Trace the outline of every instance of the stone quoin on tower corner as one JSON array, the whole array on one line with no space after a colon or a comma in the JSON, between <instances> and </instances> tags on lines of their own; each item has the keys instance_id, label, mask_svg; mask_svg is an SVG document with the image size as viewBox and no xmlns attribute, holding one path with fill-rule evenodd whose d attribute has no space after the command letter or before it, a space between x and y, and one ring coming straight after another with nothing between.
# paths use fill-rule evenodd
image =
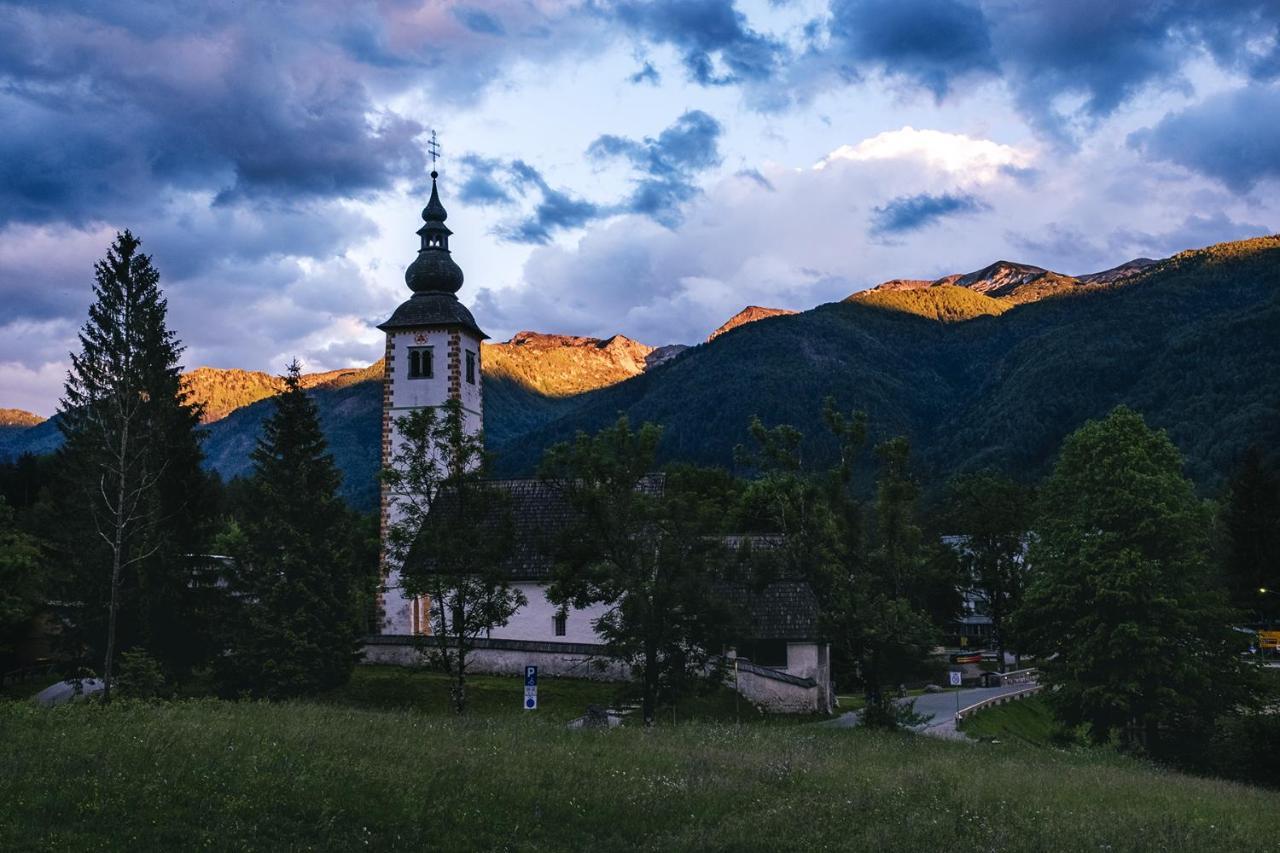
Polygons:
<instances>
[{"instance_id":1,"label":"stone quoin on tower corner","mask_svg":"<svg viewBox=\"0 0 1280 853\"><path fill-rule=\"evenodd\" d=\"M397 441L395 421L417 409L441 406L450 399L461 400L467 432L479 433L483 423L481 364L481 342L488 338L456 295L464 281L463 271L453 259L448 245L452 231L445 225L447 213L438 195L438 173L433 170L431 196L421 215L424 223L417 233L421 239L418 255L405 272L406 283L413 294L378 328L386 333L382 418L381 457L384 468L390 464ZM383 548L383 584L378 603L380 633L402 635L427 633L429 602L403 594L398 570L387 563L385 545L388 528L395 520L396 508L385 485L381 486L380 517Z\"/></svg>"}]
</instances>

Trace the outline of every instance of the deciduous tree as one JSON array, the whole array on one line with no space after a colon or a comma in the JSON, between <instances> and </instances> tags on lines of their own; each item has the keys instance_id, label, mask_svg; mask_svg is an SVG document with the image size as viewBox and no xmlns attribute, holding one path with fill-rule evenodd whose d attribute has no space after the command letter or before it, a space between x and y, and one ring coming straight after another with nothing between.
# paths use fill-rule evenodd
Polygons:
<instances>
[{"instance_id":1,"label":"deciduous tree","mask_svg":"<svg viewBox=\"0 0 1280 853\"><path fill-rule=\"evenodd\" d=\"M1165 434L1150 429L1139 414L1120 406L1103 419L1087 423L1066 439L1053 472L1043 487L1029 560L1033 577L1019 615L1020 631L1037 654L1050 701L1067 725L1084 724L1096 742L1118 735L1125 743L1156 749L1162 728L1203 724L1249 697L1249 680L1240 656L1243 644L1232 628L1233 615L1215 586L1210 557L1210 514L1182 473L1181 456Z\"/></svg>"},{"instance_id":2,"label":"deciduous tree","mask_svg":"<svg viewBox=\"0 0 1280 853\"><path fill-rule=\"evenodd\" d=\"M593 624L614 657L629 662L641 685L643 719L648 726L654 722L659 703L672 701L701 683L721 681L723 671L722 651L734 631L733 611L715 591L715 583L731 571L720 527L726 509L717 498L724 490L703 488L709 480L690 470L674 470L663 476L654 476L656 448L662 431L648 422L635 431L625 417L594 435L579 434L575 441L549 448L540 473L568 502L573 518L559 540L556 575L547 593L552 602L579 607L604 604L606 612Z\"/></svg>"},{"instance_id":3,"label":"deciduous tree","mask_svg":"<svg viewBox=\"0 0 1280 853\"><path fill-rule=\"evenodd\" d=\"M450 398L442 407L418 409L396 421L398 443L390 465L381 474L390 494L393 521L388 528L388 560L399 567L403 592L426 601L431 628L429 643L431 657L453 677L452 699L456 713L466 711L466 679L470 653L478 636L504 624L528 600L504 572L512 550L514 532L508 492L486 480L488 465L483 433L467 431L464 411L459 400Z\"/></svg>"}]
</instances>

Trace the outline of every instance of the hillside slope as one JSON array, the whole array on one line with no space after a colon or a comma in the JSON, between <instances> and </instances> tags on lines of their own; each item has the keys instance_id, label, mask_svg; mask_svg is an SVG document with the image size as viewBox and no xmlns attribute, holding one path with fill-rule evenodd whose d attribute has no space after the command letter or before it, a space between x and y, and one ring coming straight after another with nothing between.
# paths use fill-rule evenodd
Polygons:
<instances>
[{"instance_id":1,"label":"hillside slope","mask_svg":"<svg viewBox=\"0 0 1280 853\"><path fill-rule=\"evenodd\" d=\"M858 300L861 304L876 306L892 311L911 314L941 322L962 322L982 316L998 316L1011 308L1012 304L965 288L953 285L942 285L925 289L878 289L859 292L845 300Z\"/></svg>"},{"instance_id":2,"label":"hillside slope","mask_svg":"<svg viewBox=\"0 0 1280 853\"><path fill-rule=\"evenodd\" d=\"M509 473L532 471L543 448L580 430L599 428L625 412L634 421L652 420L665 425L662 456L729 466L734 446L748 440L746 425L752 414L795 425L809 435L809 459L820 459L829 451L820 421L821 399L832 394L843 408L867 410L876 436L904 433L913 440L922 474L933 483L961 469L992 465L1029 478L1044 473L1066 434L1122 402L1142 411L1155 426L1166 428L1187 457L1188 471L1204 488L1212 488L1251 442L1280 446L1280 304L1280 237L1268 237L1183 253L1118 287L1073 289L1072 295L1022 304L1002 314L952 324L880 308L859 298L748 326L629 382L585 396L575 410L499 450L500 465Z\"/></svg>"}]
</instances>

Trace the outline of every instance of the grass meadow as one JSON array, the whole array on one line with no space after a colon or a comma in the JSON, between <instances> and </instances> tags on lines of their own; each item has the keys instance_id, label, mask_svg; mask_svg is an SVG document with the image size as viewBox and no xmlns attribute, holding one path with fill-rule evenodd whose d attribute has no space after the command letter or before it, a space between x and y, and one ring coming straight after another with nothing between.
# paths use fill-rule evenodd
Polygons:
<instances>
[{"instance_id":1,"label":"grass meadow","mask_svg":"<svg viewBox=\"0 0 1280 853\"><path fill-rule=\"evenodd\" d=\"M563 725L588 695L613 686L563 681L541 685L546 713L518 713L517 679L494 679L491 707L477 684L472 716L459 721L438 706L404 700L407 693L440 691L443 683L424 677L408 689L392 684L395 671L373 671L326 700L275 704L192 699L163 703L122 702L40 709L25 701L0 701L0 850L222 850L858 850L891 851L1088 850L1274 850L1280 848L1280 794L1243 785L1184 776L1102 751L951 742L806 725L753 725L705 717L649 730L568 731Z\"/></svg>"}]
</instances>

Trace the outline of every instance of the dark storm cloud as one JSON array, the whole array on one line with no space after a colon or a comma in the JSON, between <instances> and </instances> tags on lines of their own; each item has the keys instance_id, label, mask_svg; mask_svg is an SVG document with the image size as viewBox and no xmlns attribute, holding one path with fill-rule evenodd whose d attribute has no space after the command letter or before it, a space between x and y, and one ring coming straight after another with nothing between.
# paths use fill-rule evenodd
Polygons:
<instances>
[{"instance_id":1,"label":"dark storm cloud","mask_svg":"<svg viewBox=\"0 0 1280 853\"><path fill-rule=\"evenodd\" d=\"M872 234L891 234L918 230L949 216L978 212L989 209L986 204L972 195L960 193L947 193L936 195L925 193L917 195L894 198L882 207L875 207L872 218Z\"/></svg>"},{"instance_id":2,"label":"dark storm cloud","mask_svg":"<svg viewBox=\"0 0 1280 853\"><path fill-rule=\"evenodd\" d=\"M215 193L219 199L353 197L388 186L396 177L423 169L418 122L376 108L359 76L314 48L261 41L233 23L205 32L199 20L176 32L119 25L107 16L11 9L0 29L6 48L0 55L0 111L8 118L0 146L0 221L86 221L154 202L168 192L194 190Z\"/></svg>"},{"instance_id":3,"label":"dark storm cloud","mask_svg":"<svg viewBox=\"0 0 1280 853\"><path fill-rule=\"evenodd\" d=\"M983 11L976 4L962 0L831 0L829 29L831 49L841 63L857 67L876 67L891 76L903 77L928 90L941 100L950 91L956 78L976 74L991 74L998 69Z\"/></svg>"},{"instance_id":4,"label":"dark storm cloud","mask_svg":"<svg viewBox=\"0 0 1280 853\"><path fill-rule=\"evenodd\" d=\"M1182 72L1188 60L1208 54L1223 68L1263 81L1280 77L1280 4L1272 0L1192 0L1154 3L1105 0L846 0L830 0L826 16L810 24L807 50L779 84L792 88L792 99L776 98L765 102L775 108L803 99L817 89L843 86L875 71L912 83L939 99L998 76L1007 84L1021 113L1045 136L1070 145L1093 123L1108 116L1148 88L1188 88Z\"/></svg>"},{"instance_id":5,"label":"dark storm cloud","mask_svg":"<svg viewBox=\"0 0 1280 853\"><path fill-rule=\"evenodd\" d=\"M656 86L661 82L661 75L653 64L649 61L645 61L641 69L631 75L628 79L633 84L637 84L645 83Z\"/></svg>"},{"instance_id":6,"label":"dark storm cloud","mask_svg":"<svg viewBox=\"0 0 1280 853\"><path fill-rule=\"evenodd\" d=\"M991 0L985 5L997 54L1021 111L1044 133L1066 141L1072 137L1072 119L1086 123L1108 116L1147 87L1186 88L1182 73L1185 62L1205 51L1221 65L1260 76L1275 73L1277 50L1275 39L1280 33L1280 5L1271 0L1190 0L1174 3L1118 3L1108 0L1014 2ZM1076 115L1065 114L1055 107L1055 99L1067 94L1083 99ZM1258 49L1270 39L1270 48Z\"/></svg>"},{"instance_id":7,"label":"dark storm cloud","mask_svg":"<svg viewBox=\"0 0 1280 853\"><path fill-rule=\"evenodd\" d=\"M453 13L463 25L473 32L486 35L501 36L506 35L505 30L500 21L492 15L481 9L465 6L459 6L453 8Z\"/></svg>"},{"instance_id":8,"label":"dark storm cloud","mask_svg":"<svg viewBox=\"0 0 1280 853\"><path fill-rule=\"evenodd\" d=\"M565 189L552 187L539 170L522 160L506 161L469 154L462 157L463 179L460 198L469 203L514 207L532 199L532 210L501 223L495 232L502 239L517 243L545 244L559 231L578 228L605 217L629 213L645 216L671 228L680 221L682 205L698 195L697 175L720 164L719 140L724 130L718 121L704 112L695 110L685 113L655 137L635 139L613 135L600 136L587 147L587 156L601 162L623 160L633 169L632 191L622 200L606 203L593 202Z\"/></svg>"},{"instance_id":9,"label":"dark storm cloud","mask_svg":"<svg viewBox=\"0 0 1280 853\"><path fill-rule=\"evenodd\" d=\"M499 229L499 236L513 242L537 244L547 244L556 231L580 227L603 215L598 205L565 191L552 188L538 170L521 160L515 160L508 165L507 170L516 192L522 195L536 194L538 199L531 214L521 219L503 224Z\"/></svg>"},{"instance_id":10,"label":"dark storm cloud","mask_svg":"<svg viewBox=\"0 0 1280 853\"><path fill-rule=\"evenodd\" d=\"M698 193L696 174L720 164L719 141L724 129L716 119L702 111L693 110L685 113L655 138L648 137L638 140L611 135L600 136L588 146L587 155L596 160L624 159L630 163L636 174L633 193L621 206L623 210L648 216L669 227L679 221L680 206Z\"/></svg>"},{"instance_id":11,"label":"dark storm cloud","mask_svg":"<svg viewBox=\"0 0 1280 853\"><path fill-rule=\"evenodd\" d=\"M1215 95L1183 111L1165 116L1156 126L1130 135L1129 142L1153 159L1168 161L1217 180L1238 193L1248 192L1261 180L1280 177L1280 87L1256 85Z\"/></svg>"},{"instance_id":12,"label":"dark storm cloud","mask_svg":"<svg viewBox=\"0 0 1280 853\"><path fill-rule=\"evenodd\" d=\"M766 80L773 77L787 55L787 48L782 42L754 30L732 0L620 0L613 3L602 3L596 7L601 14L618 22L634 34L656 44L669 44L681 52L682 60L691 79L703 85L722 85L741 82Z\"/></svg>"},{"instance_id":13,"label":"dark storm cloud","mask_svg":"<svg viewBox=\"0 0 1280 853\"><path fill-rule=\"evenodd\" d=\"M458 191L458 197L462 204L484 206L512 204L515 200L512 194L500 181L497 176L506 166L501 160L483 157L475 154L465 154L459 161L462 168L463 179Z\"/></svg>"}]
</instances>

